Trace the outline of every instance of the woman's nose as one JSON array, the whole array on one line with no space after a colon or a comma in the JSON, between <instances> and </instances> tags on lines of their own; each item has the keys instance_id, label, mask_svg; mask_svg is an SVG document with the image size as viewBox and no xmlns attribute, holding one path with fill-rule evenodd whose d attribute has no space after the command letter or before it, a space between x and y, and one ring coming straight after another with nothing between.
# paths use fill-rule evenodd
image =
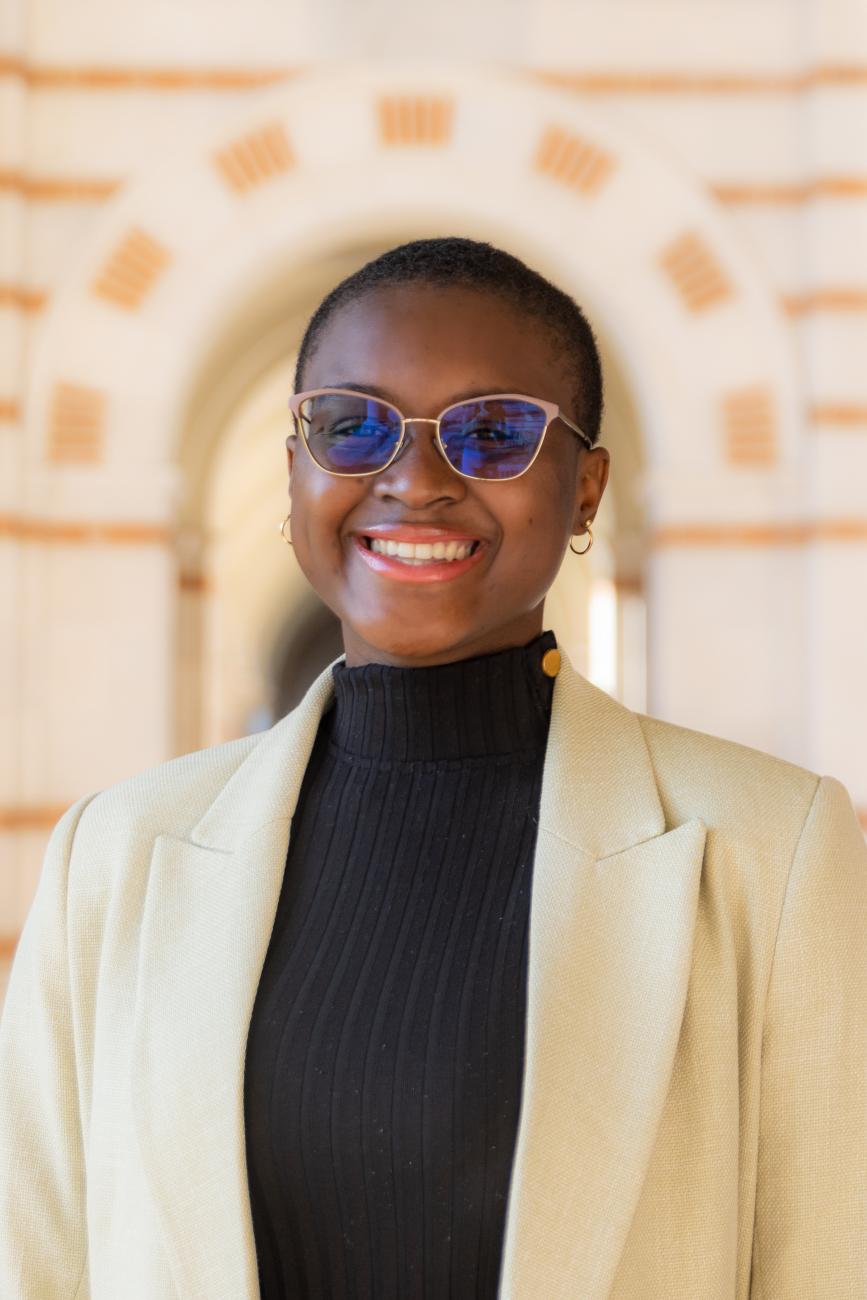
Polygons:
<instances>
[{"instance_id":1,"label":"woman's nose","mask_svg":"<svg viewBox=\"0 0 867 1300\"><path fill-rule=\"evenodd\" d=\"M374 477L377 494L396 495L408 500L417 498L420 504L434 496L460 496L463 490L461 478L450 466L437 442L435 420L407 418L405 438L397 456L386 469Z\"/></svg>"}]
</instances>

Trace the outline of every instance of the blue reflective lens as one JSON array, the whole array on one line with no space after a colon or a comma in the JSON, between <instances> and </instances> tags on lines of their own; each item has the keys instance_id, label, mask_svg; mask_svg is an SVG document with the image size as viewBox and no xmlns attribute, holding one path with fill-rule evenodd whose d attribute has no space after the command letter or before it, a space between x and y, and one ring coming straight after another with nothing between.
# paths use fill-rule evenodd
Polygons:
<instances>
[{"instance_id":1,"label":"blue reflective lens","mask_svg":"<svg viewBox=\"0 0 867 1300\"><path fill-rule=\"evenodd\" d=\"M450 463L461 473L481 479L503 479L513 477L523 472L533 459L544 431L547 417L544 409L532 402L517 399L498 398L468 401L452 408L442 418L440 433Z\"/></svg>"},{"instance_id":2,"label":"blue reflective lens","mask_svg":"<svg viewBox=\"0 0 867 1300\"><path fill-rule=\"evenodd\" d=\"M366 473L379 469L389 460L400 437L401 424L397 413L386 405L374 399L350 394L318 394L303 402L300 409L306 440L315 460L324 468L337 473Z\"/></svg>"}]
</instances>

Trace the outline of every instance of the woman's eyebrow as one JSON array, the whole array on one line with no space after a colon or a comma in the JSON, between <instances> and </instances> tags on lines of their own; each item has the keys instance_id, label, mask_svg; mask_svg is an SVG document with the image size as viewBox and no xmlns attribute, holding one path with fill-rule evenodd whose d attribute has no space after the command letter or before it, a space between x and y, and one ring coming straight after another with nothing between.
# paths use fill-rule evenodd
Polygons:
<instances>
[{"instance_id":1,"label":"woman's eyebrow","mask_svg":"<svg viewBox=\"0 0 867 1300\"><path fill-rule=\"evenodd\" d=\"M398 405L393 395L386 390L369 383L350 380L339 380L328 387L351 390L377 397L394 405ZM446 405L474 398L492 395L520 391L511 386L501 386L476 387L453 394Z\"/></svg>"}]
</instances>

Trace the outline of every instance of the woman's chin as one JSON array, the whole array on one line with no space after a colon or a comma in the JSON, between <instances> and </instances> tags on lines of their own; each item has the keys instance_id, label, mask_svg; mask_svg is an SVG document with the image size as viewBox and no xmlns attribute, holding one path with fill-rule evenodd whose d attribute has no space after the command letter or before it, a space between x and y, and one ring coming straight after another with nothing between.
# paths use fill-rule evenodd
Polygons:
<instances>
[{"instance_id":1,"label":"woman's chin","mask_svg":"<svg viewBox=\"0 0 867 1300\"><path fill-rule=\"evenodd\" d=\"M344 622L344 642L346 646L347 661L350 665L355 660L403 663L407 666L421 666L428 663L445 662L461 657L467 653L464 647L473 640L472 629L469 625L437 624L426 620L424 626L414 626L409 623L404 627L395 624L394 619L390 618L377 624L348 628Z\"/></svg>"}]
</instances>

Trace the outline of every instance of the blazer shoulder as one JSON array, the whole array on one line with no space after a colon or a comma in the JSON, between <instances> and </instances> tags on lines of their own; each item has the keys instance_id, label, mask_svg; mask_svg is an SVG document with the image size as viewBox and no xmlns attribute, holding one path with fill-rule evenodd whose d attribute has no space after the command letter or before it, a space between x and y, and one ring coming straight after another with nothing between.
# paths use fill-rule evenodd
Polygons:
<instances>
[{"instance_id":1,"label":"blazer shoulder","mask_svg":"<svg viewBox=\"0 0 867 1300\"><path fill-rule=\"evenodd\" d=\"M822 777L804 766L738 742L636 712L649 754L667 818L672 826L697 815L711 828L738 828L741 833L751 824L763 835L798 834Z\"/></svg>"},{"instance_id":2,"label":"blazer shoulder","mask_svg":"<svg viewBox=\"0 0 867 1300\"><path fill-rule=\"evenodd\" d=\"M92 835L104 841L107 832L123 836L141 834L155 835L167 832L181 837L194 827L228 781L266 734L263 731L183 754L151 766L99 791L90 799L80 819L76 836L77 841L87 840Z\"/></svg>"}]
</instances>

